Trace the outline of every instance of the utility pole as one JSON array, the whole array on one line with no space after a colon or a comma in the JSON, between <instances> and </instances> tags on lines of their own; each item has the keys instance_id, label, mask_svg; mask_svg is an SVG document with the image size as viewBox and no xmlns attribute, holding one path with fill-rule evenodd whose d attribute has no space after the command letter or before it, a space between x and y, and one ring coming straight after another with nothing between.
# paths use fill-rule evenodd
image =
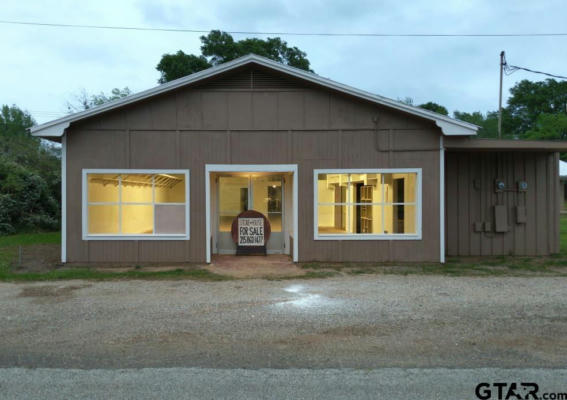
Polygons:
<instances>
[{"instance_id":1,"label":"utility pole","mask_svg":"<svg viewBox=\"0 0 567 400\"><path fill-rule=\"evenodd\" d=\"M498 123L498 139L502 139L502 95L503 75L504 65L506 64L505 57L505 52L501 50L500 57L500 75L499 96L499 100Z\"/></svg>"}]
</instances>

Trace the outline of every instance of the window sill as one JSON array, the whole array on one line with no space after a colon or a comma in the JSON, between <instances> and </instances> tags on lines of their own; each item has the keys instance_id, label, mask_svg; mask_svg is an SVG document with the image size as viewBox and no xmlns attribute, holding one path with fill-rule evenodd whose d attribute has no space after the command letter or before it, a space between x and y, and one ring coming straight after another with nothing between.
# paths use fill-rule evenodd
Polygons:
<instances>
[{"instance_id":1,"label":"window sill","mask_svg":"<svg viewBox=\"0 0 567 400\"><path fill-rule=\"evenodd\" d=\"M338 234L315 234L314 240L376 240L384 241L393 240L422 240L421 234L390 234L386 235L374 234L354 234L350 235Z\"/></svg>"},{"instance_id":2,"label":"window sill","mask_svg":"<svg viewBox=\"0 0 567 400\"><path fill-rule=\"evenodd\" d=\"M188 240L190 239L189 235L185 234L173 234L151 235L104 235L91 235L83 236L83 241L98 240L128 241L136 240L134 241L147 240Z\"/></svg>"}]
</instances>

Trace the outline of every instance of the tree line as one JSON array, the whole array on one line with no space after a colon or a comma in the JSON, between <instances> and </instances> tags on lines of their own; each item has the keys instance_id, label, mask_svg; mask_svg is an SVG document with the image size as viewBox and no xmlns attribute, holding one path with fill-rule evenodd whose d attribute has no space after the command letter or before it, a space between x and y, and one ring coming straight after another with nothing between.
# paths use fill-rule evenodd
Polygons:
<instances>
[{"instance_id":1,"label":"tree line","mask_svg":"<svg viewBox=\"0 0 567 400\"><path fill-rule=\"evenodd\" d=\"M60 147L31 136L28 129L36 124L32 116L15 105L2 105L0 115L0 234L8 234L20 231L60 229ZM544 81L533 82L526 80L517 83L510 91L510 96L503 110L502 137L514 139L567 140L567 82L548 79ZM312 72L306 53L298 48L290 46L280 38L269 38L265 39L249 38L237 41L228 33L215 30L201 37L201 54L187 54L180 50L175 53L163 55L156 67L160 75L158 83L162 84L234 59L252 53L260 55L281 63ZM91 96L84 91L66 105L69 113L85 110L130 95L128 87L122 89L114 88L108 95L103 92ZM452 117L479 125L479 138L497 138L498 115L496 111L483 112L479 111L470 112L454 111ZM445 115L449 115L447 108L434 102L428 102L417 106ZM400 101L413 105L411 97Z\"/></svg>"}]
</instances>

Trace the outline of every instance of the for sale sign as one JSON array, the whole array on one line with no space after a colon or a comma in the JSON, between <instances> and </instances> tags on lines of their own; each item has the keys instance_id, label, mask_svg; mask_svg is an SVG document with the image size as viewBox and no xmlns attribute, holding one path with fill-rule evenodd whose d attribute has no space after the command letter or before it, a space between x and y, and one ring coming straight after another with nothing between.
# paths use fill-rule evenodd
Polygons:
<instances>
[{"instance_id":1,"label":"for sale sign","mask_svg":"<svg viewBox=\"0 0 567 400\"><path fill-rule=\"evenodd\" d=\"M258 254L267 255L266 245L269 241L271 233L271 229L269 221L266 216L259 212L254 210L247 210L240 213L233 221L231 227L231 234L233 242L236 244L236 255L249 255Z\"/></svg>"},{"instance_id":2,"label":"for sale sign","mask_svg":"<svg viewBox=\"0 0 567 400\"><path fill-rule=\"evenodd\" d=\"M265 242L265 237L264 218L244 218L240 217L242 218L238 218L238 246L264 246Z\"/></svg>"}]
</instances>

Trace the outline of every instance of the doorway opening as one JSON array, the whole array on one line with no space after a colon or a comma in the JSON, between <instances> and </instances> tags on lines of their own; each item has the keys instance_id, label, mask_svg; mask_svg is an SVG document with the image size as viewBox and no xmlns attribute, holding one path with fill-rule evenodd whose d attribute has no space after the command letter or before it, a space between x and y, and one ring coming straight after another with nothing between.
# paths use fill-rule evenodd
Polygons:
<instances>
[{"instance_id":1,"label":"doorway opening","mask_svg":"<svg viewBox=\"0 0 567 400\"><path fill-rule=\"evenodd\" d=\"M267 254L284 254L291 255L295 263L298 259L297 248L297 211L297 165L206 165L206 197L207 213L206 217L207 237L207 262L210 263L212 254L225 255L236 255L236 247L231 232L232 223L241 212L249 210L254 210L263 214L270 224L271 234L266 244Z\"/></svg>"}]
</instances>

